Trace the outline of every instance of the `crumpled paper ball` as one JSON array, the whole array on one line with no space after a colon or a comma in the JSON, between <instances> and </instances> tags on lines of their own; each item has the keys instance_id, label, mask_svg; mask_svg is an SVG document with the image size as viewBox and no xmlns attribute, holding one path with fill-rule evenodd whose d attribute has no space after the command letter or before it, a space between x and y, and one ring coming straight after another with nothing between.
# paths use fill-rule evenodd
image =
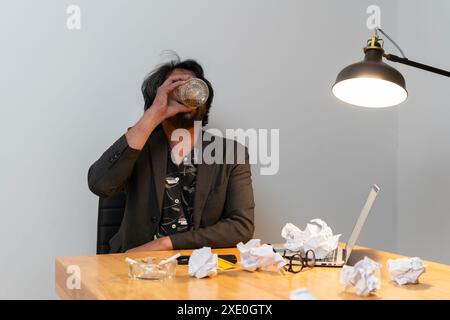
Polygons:
<instances>
[{"instance_id":1,"label":"crumpled paper ball","mask_svg":"<svg viewBox=\"0 0 450 320\"><path fill-rule=\"evenodd\" d=\"M378 263L367 257L363 257L365 258L356 263L353 267L345 265L342 269L341 274L341 282L344 286L344 291L351 287L355 287L356 293L359 296L366 296L380 288L380 279L378 274L377 276L377 272L382 266Z\"/></svg>"},{"instance_id":2,"label":"crumpled paper ball","mask_svg":"<svg viewBox=\"0 0 450 320\"><path fill-rule=\"evenodd\" d=\"M245 244L241 242L236 246L240 252L240 256L241 260L239 263L245 270L250 271L255 271L259 269L269 270L274 267L278 270L283 267L286 263L285 259L278 253L275 253L272 246L265 244L261 245L260 239L251 239Z\"/></svg>"},{"instance_id":3,"label":"crumpled paper ball","mask_svg":"<svg viewBox=\"0 0 450 320\"><path fill-rule=\"evenodd\" d=\"M193 251L189 259L188 267L189 267L188 272L190 276L194 276L198 278L202 278L210 276L213 276L217 274L218 262L218 254L213 254L210 247L204 247Z\"/></svg>"},{"instance_id":4,"label":"crumpled paper ball","mask_svg":"<svg viewBox=\"0 0 450 320\"><path fill-rule=\"evenodd\" d=\"M290 296L290 300L316 300L316 297L306 288L300 288L300 289L292 291Z\"/></svg>"},{"instance_id":5,"label":"crumpled paper ball","mask_svg":"<svg viewBox=\"0 0 450 320\"><path fill-rule=\"evenodd\" d=\"M387 262L389 272L392 280L393 280L400 285L409 284L415 284L419 282L419 278L421 274L425 272L426 266L422 263L421 259L417 257L409 258L389 259Z\"/></svg>"},{"instance_id":6,"label":"crumpled paper ball","mask_svg":"<svg viewBox=\"0 0 450 320\"><path fill-rule=\"evenodd\" d=\"M323 259L331 252L337 248L339 239L342 234L333 235L332 229L326 224L326 222L320 219L313 219L307 225L304 231L301 230L292 223L288 223L283 227L281 235L286 241L284 245L286 249L296 252L297 251L301 251L305 252L309 250L313 250L317 259Z\"/></svg>"}]
</instances>

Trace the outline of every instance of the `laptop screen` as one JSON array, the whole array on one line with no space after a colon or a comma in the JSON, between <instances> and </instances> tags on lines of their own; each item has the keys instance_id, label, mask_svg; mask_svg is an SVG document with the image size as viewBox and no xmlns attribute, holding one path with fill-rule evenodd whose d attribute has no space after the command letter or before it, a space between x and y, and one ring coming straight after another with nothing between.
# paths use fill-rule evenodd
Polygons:
<instances>
[{"instance_id":1,"label":"laptop screen","mask_svg":"<svg viewBox=\"0 0 450 320\"><path fill-rule=\"evenodd\" d=\"M373 204L374 201L377 196L380 189L375 183L371 189L369 193L368 197L356 222L351 235L346 246L346 261L348 260L352 250L360 233Z\"/></svg>"}]
</instances>

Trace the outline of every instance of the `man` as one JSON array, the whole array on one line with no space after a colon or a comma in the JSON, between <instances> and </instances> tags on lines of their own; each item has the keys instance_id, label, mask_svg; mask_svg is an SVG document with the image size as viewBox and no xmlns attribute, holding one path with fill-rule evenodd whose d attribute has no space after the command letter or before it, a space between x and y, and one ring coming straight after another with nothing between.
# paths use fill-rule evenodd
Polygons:
<instances>
[{"instance_id":1,"label":"man","mask_svg":"<svg viewBox=\"0 0 450 320\"><path fill-rule=\"evenodd\" d=\"M234 246L241 241L245 242L252 238L254 227L254 202L250 168L246 147L244 163L237 161L216 163L196 162L194 147L198 146L207 147L212 140L208 141L202 138L203 131L194 130L194 121L201 121L203 125L207 125L209 112L213 98L213 90L209 81L205 79L202 67L194 60L179 61L179 59L158 67L147 77L142 86L145 103L144 113L137 123L116 141L89 169L88 182L91 191L101 197L110 197L124 191L126 196L126 203L124 215L119 231L110 241L111 252L166 250L189 248ZM200 78L208 84L210 94L206 104L197 108L185 106L174 98L173 91L192 77ZM172 138L172 134L178 129L184 129L189 135L181 140ZM223 150L224 158L229 159L230 147ZM241 145L232 140L233 151ZM214 139L225 139L214 135Z\"/></svg>"}]
</instances>

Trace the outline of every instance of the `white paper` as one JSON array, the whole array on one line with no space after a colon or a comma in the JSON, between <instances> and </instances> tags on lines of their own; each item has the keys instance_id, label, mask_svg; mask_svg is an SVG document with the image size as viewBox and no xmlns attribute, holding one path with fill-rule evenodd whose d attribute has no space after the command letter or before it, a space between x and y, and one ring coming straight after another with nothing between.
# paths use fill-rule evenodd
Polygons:
<instances>
[{"instance_id":1,"label":"white paper","mask_svg":"<svg viewBox=\"0 0 450 320\"><path fill-rule=\"evenodd\" d=\"M278 270L283 267L287 263L284 259L279 253L275 253L272 246L265 244L261 245L261 241L258 239L251 239L245 245L241 242L236 246L240 252L240 256L241 260L239 263L245 270L250 271L255 271L259 269L269 270L274 267Z\"/></svg>"},{"instance_id":2,"label":"white paper","mask_svg":"<svg viewBox=\"0 0 450 320\"><path fill-rule=\"evenodd\" d=\"M281 235L286 241L284 245L286 249L296 252L297 251L301 251L305 252L309 250L313 250L317 259L323 259L331 252L337 248L339 239L342 234L333 235L332 229L326 224L326 222L320 219L313 219L307 225L304 231L301 230L291 223L288 223L283 227Z\"/></svg>"},{"instance_id":3,"label":"white paper","mask_svg":"<svg viewBox=\"0 0 450 320\"><path fill-rule=\"evenodd\" d=\"M347 290L348 288L355 287L356 293L359 296L366 296L380 288L380 281L379 276L377 271L381 268L381 264L374 261L367 257L364 257L364 259L359 261L353 267L345 265L342 270L341 275L341 281L344 286L344 290Z\"/></svg>"},{"instance_id":4,"label":"white paper","mask_svg":"<svg viewBox=\"0 0 450 320\"><path fill-rule=\"evenodd\" d=\"M297 290L292 291L290 296L290 300L316 300L316 297L306 288L302 288Z\"/></svg>"},{"instance_id":5,"label":"white paper","mask_svg":"<svg viewBox=\"0 0 450 320\"><path fill-rule=\"evenodd\" d=\"M402 258L393 260L389 259L387 262L389 272L392 280L396 281L399 285L410 284L415 284L419 282L419 278L421 274L425 272L426 266L422 263L421 259L417 257L411 258Z\"/></svg>"},{"instance_id":6,"label":"white paper","mask_svg":"<svg viewBox=\"0 0 450 320\"><path fill-rule=\"evenodd\" d=\"M193 251L189 259L189 272L188 270L190 276L194 276L198 278L202 278L210 276L213 276L217 274L218 262L218 254L213 254L210 247L204 247Z\"/></svg>"}]
</instances>

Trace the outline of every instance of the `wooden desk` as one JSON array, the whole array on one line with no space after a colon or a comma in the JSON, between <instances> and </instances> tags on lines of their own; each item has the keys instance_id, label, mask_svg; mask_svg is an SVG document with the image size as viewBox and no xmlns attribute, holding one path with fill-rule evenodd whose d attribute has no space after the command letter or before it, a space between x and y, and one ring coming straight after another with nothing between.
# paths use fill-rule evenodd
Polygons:
<instances>
[{"instance_id":1,"label":"wooden desk","mask_svg":"<svg viewBox=\"0 0 450 320\"><path fill-rule=\"evenodd\" d=\"M351 257L351 264L366 256L382 263L381 278L382 282L380 290L368 297L362 298L348 292L343 292L340 282L340 276L341 268L316 268L296 274L259 271L252 273L238 268L226 271L219 271L218 275L212 278L197 279L189 276L187 272L187 266L178 266L176 277L162 282L158 282L128 279L127 266L124 260L126 256L137 258L151 255L156 256L168 257L176 253L172 251L164 251L147 253L117 254L75 257L58 257L55 262L55 290L62 299L288 299L291 291L299 288L306 287L319 299L450 299L450 266L426 261L427 269L420 279L421 284L400 286L391 281L388 274L386 262L388 258L397 258L402 256L357 246ZM81 288L69 290L65 285L68 277L67 268L70 264L79 266L81 273ZM212 250L217 253L239 255L238 250L234 248ZM181 254L190 254L191 250L180 250Z\"/></svg>"}]
</instances>

